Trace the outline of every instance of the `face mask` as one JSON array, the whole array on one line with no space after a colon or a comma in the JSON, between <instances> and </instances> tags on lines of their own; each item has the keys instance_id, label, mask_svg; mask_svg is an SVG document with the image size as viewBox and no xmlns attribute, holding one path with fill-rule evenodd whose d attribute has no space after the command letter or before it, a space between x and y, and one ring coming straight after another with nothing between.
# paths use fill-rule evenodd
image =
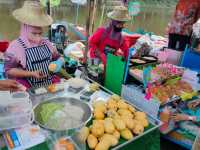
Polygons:
<instances>
[{"instance_id":1,"label":"face mask","mask_svg":"<svg viewBox=\"0 0 200 150\"><path fill-rule=\"evenodd\" d=\"M42 37L40 36L36 36L38 37L33 37L29 40L36 44L40 44L40 43L42 39Z\"/></svg>"},{"instance_id":2,"label":"face mask","mask_svg":"<svg viewBox=\"0 0 200 150\"><path fill-rule=\"evenodd\" d=\"M40 43L42 39L42 35L34 35L30 33L28 38L29 40L30 41L35 44L40 44Z\"/></svg>"},{"instance_id":3,"label":"face mask","mask_svg":"<svg viewBox=\"0 0 200 150\"><path fill-rule=\"evenodd\" d=\"M123 28L119 28L115 26L114 27L114 31L117 32L121 32Z\"/></svg>"},{"instance_id":4,"label":"face mask","mask_svg":"<svg viewBox=\"0 0 200 150\"><path fill-rule=\"evenodd\" d=\"M33 43L36 44L40 44L40 43L42 40L42 28L37 27L33 27L29 30L28 35L28 40Z\"/></svg>"}]
</instances>

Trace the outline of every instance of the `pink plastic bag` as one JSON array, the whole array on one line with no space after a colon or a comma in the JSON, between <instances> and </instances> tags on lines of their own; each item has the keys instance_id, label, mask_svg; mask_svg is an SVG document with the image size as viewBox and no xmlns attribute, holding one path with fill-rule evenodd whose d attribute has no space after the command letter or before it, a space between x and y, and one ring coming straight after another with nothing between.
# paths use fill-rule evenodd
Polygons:
<instances>
[{"instance_id":1,"label":"pink plastic bag","mask_svg":"<svg viewBox=\"0 0 200 150\"><path fill-rule=\"evenodd\" d=\"M166 48L164 51L160 51L158 54L158 56L157 56L159 61L162 62L170 63L171 64L178 65L180 61L182 54L182 52L180 51L175 50Z\"/></svg>"},{"instance_id":2,"label":"pink plastic bag","mask_svg":"<svg viewBox=\"0 0 200 150\"><path fill-rule=\"evenodd\" d=\"M171 49L165 49L165 50L168 54L167 62L171 64L178 65L179 65L181 57L183 52Z\"/></svg>"},{"instance_id":3,"label":"pink plastic bag","mask_svg":"<svg viewBox=\"0 0 200 150\"><path fill-rule=\"evenodd\" d=\"M159 53L158 51L158 56L157 56L159 61L162 62L166 62L168 58L169 54L167 51L160 51Z\"/></svg>"}]
</instances>

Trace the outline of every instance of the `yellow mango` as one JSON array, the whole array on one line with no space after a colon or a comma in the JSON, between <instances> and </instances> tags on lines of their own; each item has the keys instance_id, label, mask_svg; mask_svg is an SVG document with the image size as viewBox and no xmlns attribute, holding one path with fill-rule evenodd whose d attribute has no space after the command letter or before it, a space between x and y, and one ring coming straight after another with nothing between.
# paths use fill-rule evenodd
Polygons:
<instances>
[{"instance_id":1,"label":"yellow mango","mask_svg":"<svg viewBox=\"0 0 200 150\"><path fill-rule=\"evenodd\" d=\"M94 115L93 116L96 120L100 120L104 119L105 116L103 112L98 110L94 110Z\"/></svg>"},{"instance_id":2,"label":"yellow mango","mask_svg":"<svg viewBox=\"0 0 200 150\"><path fill-rule=\"evenodd\" d=\"M107 119L108 120L104 120L104 124L105 132L108 133L112 134L115 130L115 126L114 126L113 122Z\"/></svg>"},{"instance_id":3,"label":"yellow mango","mask_svg":"<svg viewBox=\"0 0 200 150\"><path fill-rule=\"evenodd\" d=\"M129 129L126 128L126 129L120 131L120 134L124 139L129 140L133 138L133 134L132 133Z\"/></svg>"},{"instance_id":4,"label":"yellow mango","mask_svg":"<svg viewBox=\"0 0 200 150\"><path fill-rule=\"evenodd\" d=\"M117 110L117 106L118 106L116 101L112 99L108 100L107 104L107 108L110 109Z\"/></svg>"},{"instance_id":5,"label":"yellow mango","mask_svg":"<svg viewBox=\"0 0 200 150\"><path fill-rule=\"evenodd\" d=\"M98 122L94 124L93 124L91 128L91 133L96 137L101 137L104 133L104 125L102 123L98 123Z\"/></svg>"},{"instance_id":6,"label":"yellow mango","mask_svg":"<svg viewBox=\"0 0 200 150\"><path fill-rule=\"evenodd\" d=\"M115 94L113 94L110 98L116 101L118 101L122 98L121 97Z\"/></svg>"},{"instance_id":7,"label":"yellow mango","mask_svg":"<svg viewBox=\"0 0 200 150\"><path fill-rule=\"evenodd\" d=\"M111 145L112 146L116 146L118 144L118 140L114 135L108 134L104 134L102 138L102 140L105 140L110 141Z\"/></svg>"},{"instance_id":8,"label":"yellow mango","mask_svg":"<svg viewBox=\"0 0 200 150\"><path fill-rule=\"evenodd\" d=\"M147 118L145 113L143 112L138 111L136 112L135 113L135 119L138 120L146 119Z\"/></svg>"},{"instance_id":9,"label":"yellow mango","mask_svg":"<svg viewBox=\"0 0 200 150\"><path fill-rule=\"evenodd\" d=\"M133 119L127 116L122 116L121 118L124 122L125 123L127 128L129 129L133 129L135 125L135 123Z\"/></svg>"},{"instance_id":10,"label":"yellow mango","mask_svg":"<svg viewBox=\"0 0 200 150\"><path fill-rule=\"evenodd\" d=\"M100 111L104 113L105 113L107 109L106 106L102 105L101 105L97 107L95 107L95 108L96 111Z\"/></svg>"},{"instance_id":11,"label":"yellow mango","mask_svg":"<svg viewBox=\"0 0 200 150\"><path fill-rule=\"evenodd\" d=\"M109 149L111 145L110 141L105 140L101 140L97 145L95 149L96 150L108 150Z\"/></svg>"},{"instance_id":12,"label":"yellow mango","mask_svg":"<svg viewBox=\"0 0 200 150\"><path fill-rule=\"evenodd\" d=\"M106 106L106 102L102 100L97 100L99 101L94 101L92 105L94 109L101 106Z\"/></svg>"},{"instance_id":13,"label":"yellow mango","mask_svg":"<svg viewBox=\"0 0 200 150\"><path fill-rule=\"evenodd\" d=\"M81 128L81 129L78 135L79 140L83 143L85 142L89 134L89 128L88 127L85 127Z\"/></svg>"},{"instance_id":14,"label":"yellow mango","mask_svg":"<svg viewBox=\"0 0 200 150\"><path fill-rule=\"evenodd\" d=\"M96 137L94 135L90 134L87 139L87 142L90 149L94 149L98 143L98 141Z\"/></svg>"},{"instance_id":15,"label":"yellow mango","mask_svg":"<svg viewBox=\"0 0 200 150\"><path fill-rule=\"evenodd\" d=\"M112 135L116 137L118 139L120 139L120 132L116 130L115 130L113 134Z\"/></svg>"},{"instance_id":16,"label":"yellow mango","mask_svg":"<svg viewBox=\"0 0 200 150\"><path fill-rule=\"evenodd\" d=\"M136 111L136 110L132 105L128 104L128 110L132 112L133 113L137 112Z\"/></svg>"},{"instance_id":17,"label":"yellow mango","mask_svg":"<svg viewBox=\"0 0 200 150\"><path fill-rule=\"evenodd\" d=\"M133 118L133 115L129 110L125 109L120 109L117 111L120 116L126 116L132 118Z\"/></svg>"},{"instance_id":18,"label":"yellow mango","mask_svg":"<svg viewBox=\"0 0 200 150\"><path fill-rule=\"evenodd\" d=\"M142 123L141 124L144 126L142 127L148 127L149 123L147 119L143 119L138 121Z\"/></svg>"},{"instance_id":19,"label":"yellow mango","mask_svg":"<svg viewBox=\"0 0 200 150\"><path fill-rule=\"evenodd\" d=\"M103 126L104 124L104 120L93 120L93 124L98 123L102 124Z\"/></svg>"},{"instance_id":20,"label":"yellow mango","mask_svg":"<svg viewBox=\"0 0 200 150\"><path fill-rule=\"evenodd\" d=\"M108 121L113 122L113 119L109 117L107 117L107 119L106 117L104 121Z\"/></svg>"},{"instance_id":21,"label":"yellow mango","mask_svg":"<svg viewBox=\"0 0 200 150\"><path fill-rule=\"evenodd\" d=\"M117 103L119 110L120 108L123 109L128 109L128 105L125 101L119 100Z\"/></svg>"},{"instance_id":22,"label":"yellow mango","mask_svg":"<svg viewBox=\"0 0 200 150\"><path fill-rule=\"evenodd\" d=\"M111 118L115 118L115 117L119 116L117 112L115 110L111 109L107 111L107 116Z\"/></svg>"},{"instance_id":23,"label":"yellow mango","mask_svg":"<svg viewBox=\"0 0 200 150\"><path fill-rule=\"evenodd\" d=\"M122 119L114 119L113 122L115 126L118 131L123 130L127 127L126 126Z\"/></svg>"},{"instance_id":24,"label":"yellow mango","mask_svg":"<svg viewBox=\"0 0 200 150\"><path fill-rule=\"evenodd\" d=\"M141 124L136 124L136 125L132 131L134 132L132 133L139 134L140 134L144 132L144 126Z\"/></svg>"}]
</instances>

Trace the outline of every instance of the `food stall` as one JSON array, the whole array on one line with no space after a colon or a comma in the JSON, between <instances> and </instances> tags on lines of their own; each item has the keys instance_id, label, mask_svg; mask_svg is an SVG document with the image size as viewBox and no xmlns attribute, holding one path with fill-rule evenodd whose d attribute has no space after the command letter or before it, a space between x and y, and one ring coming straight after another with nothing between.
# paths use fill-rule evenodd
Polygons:
<instances>
[{"instance_id":1,"label":"food stall","mask_svg":"<svg viewBox=\"0 0 200 150\"><path fill-rule=\"evenodd\" d=\"M198 60L198 54L194 53L190 47L188 46L183 54L181 61L181 66L173 65L178 63L180 61L174 60L176 59L180 59L182 54L177 54L175 59L172 61L165 58L170 57L162 50L156 53L159 55L148 56L142 55L144 56L135 57L129 56L128 62L126 66L125 76L124 83L122 86L122 97L126 99L144 110L155 117L158 117L163 123L160 130L164 138L174 142L188 149L191 149L196 136L196 132L199 128L199 126L192 122L188 121L183 121L184 123L179 123L175 122L170 118L175 114L179 113L183 114L187 114L185 110L190 110L187 105L198 99L200 87L199 80L198 64L194 63L191 64L188 60L192 58L194 62ZM133 47L132 51L136 50ZM190 55L196 55L193 57ZM172 64L172 62L176 62L176 63ZM163 53L160 55L159 53Z\"/></svg>"},{"instance_id":2,"label":"food stall","mask_svg":"<svg viewBox=\"0 0 200 150\"><path fill-rule=\"evenodd\" d=\"M31 125L23 128L19 127L15 128L13 133L9 130L3 132L3 141L5 141L9 149L13 149L16 138L15 131L21 138L19 138L21 143L17 145L16 150L19 145L25 145L26 148L37 149L52 149L57 143L64 143L64 145L73 144L76 149L87 149L92 148L101 142L100 136L88 136L95 133L92 129L92 125L96 126L95 120L102 120L98 123L101 124L103 119L106 119L102 122L108 122L107 117L110 117L108 106L114 107L117 111L111 113L118 114L123 116L124 112L120 110L121 108L116 105L116 101L124 102L123 105L133 106L135 110L133 113L127 106L130 116L139 111L145 111L145 117L138 117L148 121L148 125L138 126L141 131L141 133L129 128L126 126L125 134L120 132L117 139L113 145L107 144L110 149L129 149L133 146L142 149L147 149L146 145L151 145L150 149L155 150L160 148L160 134L158 129L161 125L160 119L164 120L162 118L156 119L159 115L162 109L166 111L165 107L185 97L187 99L197 95L196 91L191 88L187 83L180 81L185 72L186 79L193 74L192 78L197 80L194 74L188 71L186 73L184 68L165 63L160 64L158 58L153 55L143 55L135 58L129 58L127 63L122 63L121 71L125 71L125 78L123 78L124 72L120 72L121 73L120 82L117 80L117 85L121 84L122 88L122 98L113 94L111 91L97 84L92 80L87 78L85 79L74 78L66 80L64 78L61 83L56 85L51 85L48 87L44 87L37 89L31 89L28 91L32 102L32 106L34 113L30 114L28 120ZM51 111L58 111L66 107L61 104L52 105L53 102L58 103L56 102L69 101L74 104L74 100L79 107L82 104L87 106L87 117L79 127L71 123L72 129L68 126L63 126L59 129L60 125L66 124L63 119L59 120L51 117ZM68 68L72 65L78 66L72 60L80 61L83 58L82 49L77 51L68 50L66 56L70 54L71 58L66 58L67 62L66 64ZM177 138L178 132L172 122L169 126L164 121L163 129L163 133L169 133L165 138L171 139L171 135ZM80 143L77 137L83 126L88 129L89 127L89 134L84 142ZM100 108L95 108L95 102L97 102L100 101L100 107L106 107L106 112ZM93 68L88 70L93 72L98 74L97 70L101 67ZM116 85L110 79L116 79L111 77L106 79L113 85ZM175 89L173 94L173 90L169 91L170 95L167 95L165 89ZM59 112L61 116L65 118L66 114ZM114 60L121 61L121 58L111 58ZM144 84L149 92L145 93ZM104 131L102 135L107 135L109 132ZM92 139L92 141L96 141L96 145L94 143L86 139ZM132 115L131 120L137 120ZM112 123L115 117L111 117ZM187 94L192 92L192 96ZM187 135L185 134L180 132L181 135ZM118 68L112 66L109 68ZM113 74L111 69L109 73ZM151 86L147 83L152 83L152 86ZM74 111L67 108L68 111ZM42 117L39 115L41 114L45 115ZM146 122L139 119L138 120L142 122ZM144 140L146 144L144 146L143 142ZM194 137L190 136L193 141ZM51 118L49 122L47 118ZM126 122L125 118L122 122ZM125 84L122 85L123 80ZM117 130L121 130L119 127ZM184 139L186 141L191 144L191 143ZM113 123L115 128L115 123ZM34 132L38 134L33 134ZM39 139L38 141L34 139Z\"/></svg>"},{"instance_id":3,"label":"food stall","mask_svg":"<svg viewBox=\"0 0 200 150\"><path fill-rule=\"evenodd\" d=\"M122 61L121 58L108 55L111 65L114 60L116 66L108 65L105 86L115 90L111 91L88 78L72 78L64 79L58 84L54 84L47 87L43 87L31 89L26 92L20 92L14 93L6 92L2 92L0 99L8 99L4 102L0 102L0 129L2 137L1 141L6 144L1 149L8 149L17 150L21 149L44 150L52 149L56 150L61 147L70 150L86 150L93 149L98 150L119 149L128 150L132 148L154 150L160 149L160 136L159 127L165 138L176 142L190 149L194 139L197 127L191 132L189 124L181 124L178 129L176 125L170 118L170 114L178 111L184 113L184 104L189 100L198 96L199 85L191 83L198 83L197 75L193 72L186 70L185 68L166 63L160 63L156 51L160 51L166 43L166 39L155 35L150 38L145 36L138 40L139 45L132 49L138 48L141 53L135 57L131 56L133 51L130 49L130 54L127 62ZM77 67L77 63L71 59L79 59L84 57L81 47L79 51L67 51L67 55L72 57L67 59L66 68L70 70ZM99 78L99 74L103 74L100 66L90 66L89 70L93 76ZM117 68L119 72L113 72L112 68ZM109 75L120 75L119 79ZM114 94L119 93L123 90L121 96ZM161 124L160 118L165 123Z\"/></svg>"},{"instance_id":4,"label":"food stall","mask_svg":"<svg viewBox=\"0 0 200 150\"><path fill-rule=\"evenodd\" d=\"M137 143L141 143L141 138L154 132L162 124L159 120L147 114L143 113L141 109L124 100L119 96L115 95L110 91L100 86L89 79L86 80L78 78L74 78L67 80L63 80L60 84L48 87L48 88L31 89L29 93L25 92L11 94L9 93L4 93L8 98L10 94L11 99L15 98L16 101L19 101L18 106L15 102L8 105L1 105L12 109L4 109L11 114L17 111L20 115L22 110L28 113L27 121L21 122L19 115L16 115L14 120L9 118L6 120L0 123L1 131L4 140L8 149L18 149L22 148L31 149L54 149L56 144L61 143L68 146L72 145L73 149L90 149L97 145L92 143L93 139L98 139L99 146L101 146L100 142L106 141L99 138L104 135L106 140L110 136L115 142L107 143L107 149L129 149L132 144ZM135 128L131 127L128 128L128 122L126 125L120 118L126 114L129 114L131 120L137 121ZM28 110L24 108L24 106L21 102L22 98L27 106L30 106ZM90 137L82 131L86 127L90 133ZM101 126L104 130L99 133L95 126ZM113 138L115 136L110 134L115 132L117 133L117 138ZM6 113L1 111L1 118L3 118L2 113ZM118 122L123 124L118 127ZM81 137L85 137L83 141L81 141ZM138 115L138 117L134 117L133 114ZM10 120L13 124L8 124ZM75 121L71 122L70 118L74 120ZM92 137L93 134L98 137ZM108 124L106 126L106 119ZM21 108L20 110L16 108ZM109 121L113 119L113 121Z\"/></svg>"},{"instance_id":5,"label":"food stall","mask_svg":"<svg viewBox=\"0 0 200 150\"><path fill-rule=\"evenodd\" d=\"M24 149L38 149L42 150L51 149L57 149L60 145L68 149L86 150L93 149L124 149L132 149L133 146L137 149L150 149L155 150L160 148L160 139L158 129L161 125L161 122L155 117L143 111L143 110L103 87L97 84L93 81L89 79L72 78L67 80L63 80L61 83L39 88L31 89L26 92L19 92L15 93L5 92L1 92L1 99L5 99L0 104L0 116L2 120L0 122L1 140L4 145L0 149L11 149L15 150ZM81 49L79 52L71 53L72 56L82 57ZM69 60L65 66L69 67L74 64L74 62ZM61 74L65 74L69 78L68 74L61 70Z\"/></svg>"}]
</instances>

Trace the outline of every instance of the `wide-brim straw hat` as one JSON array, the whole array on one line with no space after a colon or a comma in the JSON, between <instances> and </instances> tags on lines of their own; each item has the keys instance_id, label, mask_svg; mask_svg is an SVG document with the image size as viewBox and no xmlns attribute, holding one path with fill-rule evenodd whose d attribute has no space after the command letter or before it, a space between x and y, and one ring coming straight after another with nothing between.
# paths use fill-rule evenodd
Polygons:
<instances>
[{"instance_id":1,"label":"wide-brim straw hat","mask_svg":"<svg viewBox=\"0 0 200 150\"><path fill-rule=\"evenodd\" d=\"M29 1L25 1L23 6L21 8L17 9L13 12L13 16L19 21L25 24L31 25L34 26L43 27L51 25L53 22L53 21L52 17L45 13L45 9L44 9L39 1L27 0Z\"/></svg>"},{"instance_id":2,"label":"wide-brim straw hat","mask_svg":"<svg viewBox=\"0 0 200 150\"><path fill-rule=\"evenodd\" d=\"M113 20L126 22L127 21L131 20L131 18L128 13L128 9L124 6L116 6L113 11L112 11L107 14L107 17Z\"/></svg>"}]
</instances>

